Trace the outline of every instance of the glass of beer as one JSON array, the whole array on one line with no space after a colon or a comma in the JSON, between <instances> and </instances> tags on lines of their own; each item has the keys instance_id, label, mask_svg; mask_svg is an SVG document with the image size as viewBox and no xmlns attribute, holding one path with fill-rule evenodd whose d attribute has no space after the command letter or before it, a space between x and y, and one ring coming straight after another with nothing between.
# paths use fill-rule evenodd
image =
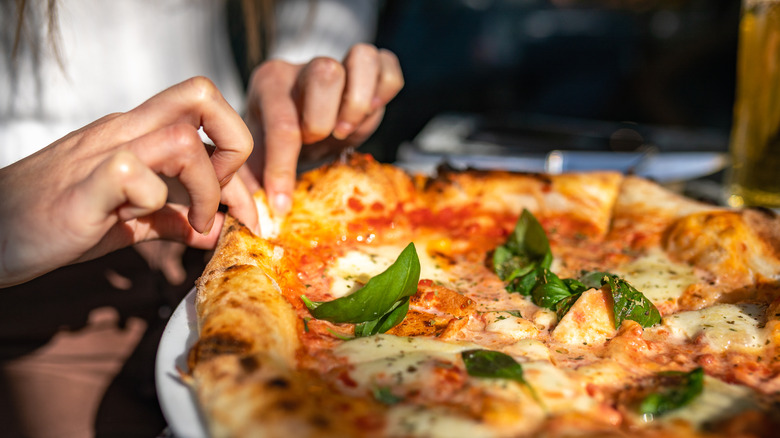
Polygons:
<instances>
[{"instance_id":1,"label":"glass of beer","mask_svg":"<svg viewBox=\"0 0 780 438\"><path fill-rule=\"evenodd\" d=\"M780 209L780 0L742 0L742 9L739 33L736 97L730 147L732 165L727 180L727 203L733 207L758 206Z\"/></svg>"}]
</instances>

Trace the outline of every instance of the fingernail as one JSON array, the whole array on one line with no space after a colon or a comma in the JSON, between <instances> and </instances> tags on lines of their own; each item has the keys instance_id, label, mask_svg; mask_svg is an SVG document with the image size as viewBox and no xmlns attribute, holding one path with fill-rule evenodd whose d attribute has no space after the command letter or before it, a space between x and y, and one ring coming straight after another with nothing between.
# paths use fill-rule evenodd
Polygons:
<instances>
[{"instance_id":1,"label":"fingernail","mask_svg":"<svg viewBox=\"0 0 780 438\"><path fill-rule=\"evenodd\" d=\"M292 202L290 196L284 193L280 193L273 196L272 207L275 216L281 217L285 215L290 211Z\"/></svg>"},{"instance_id":2,"label":"fingernail","mask_svg":"<svg viewBox=\"0 0 780 438\"><path fill-rule=\"evenodd\" d=\"M343 140L351 134L354 130L354 126L350 123L342 121L338 123L333 132L333 137L339 140Z\"/></svg>"},{"instance_id":3,"label":"fingernail","mask_svg":"<svg viewBox=\"0 0 780 438\"><path fill-rule=\"evenodd\" d=\"M215 222L215 218L213 217L212 217L206 226L204 230L201 234L202 234L205 236L207 236L211 231Z\"/></svg>"}]
</instances>

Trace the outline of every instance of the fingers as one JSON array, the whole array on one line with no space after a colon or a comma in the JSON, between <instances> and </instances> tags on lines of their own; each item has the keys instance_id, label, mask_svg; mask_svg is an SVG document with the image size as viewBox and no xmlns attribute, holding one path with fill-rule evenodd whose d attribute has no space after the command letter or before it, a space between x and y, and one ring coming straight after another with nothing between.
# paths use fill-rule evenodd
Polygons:
<instances>
[{"instance_id":1,"label":"fingers","mask_svg":"<svg viewBox=\"0 0 780 438\"><path fill-rule=\"evenodd\" d=\"M132 241L137 242L160 239L180 242L194 248L203 249L213 249L217 243L220 233L212 232L205 235L194 231L188 224L188 208L182 205L174 204L167 204L161 209L156 211L152 214L138 219L136 225L132 231ZM215 215L214 230L221 229L224 222L224 216L221 212ZM111 232L128 234L128 230L115 229Z\"/></svg>"},{"instance_id":2,"label":"fingers","mask_svg":"<svg viewBox=\"0 0 780 438\"><path fill-rule=\"evenodd\" d=\"M400 91L404 85L404 80L400 64L396 55L392 52L385 49L379 49L380 65L380 72L376 91L372 105L372 112L381 107L383 107L393 99Z\"/></svg>"},{"instance_id":3,"label":"fingers","mask_svg":"<svg viewBox=\"0 0 780 438\"><path fill-rule=\"evenodd\" d=\"M318 58L313 60L304 67L298 79L299 99L298 105L300 106L302 139L303 144L310 144L324 139L330 136L336 126L337 118L346 79L346 73L344 67L334 59L326 58Z\"/></svg>"},{"instance_id":4,"label":"fingers","mask_svg":"<svg viewBox=\"0 0 780 438\"><path fill-rule=\"evenodd\" d=\"M251 152L253 143L249 130L241 118L228 104L210 80L199 76L176 85L153 97L135 109L125 114L117 123L121 124L124 133L131 132L137 137L127 142L128 147L153 170L168 176L179 178L187 190L191 200L190 223L199 232L207 234L213 225L214 216L219 205L221 191L228 194L223 200L237 212L237 218L253 229L257 227L257 212L248 207L254 203L248 190L220 190L228 185ZM198 131L201 126L217 147L210 157L205 153Z\"/></svg>"},{"instance_id":5,"label":"fingers","mask_svg":"<svg viewBox=\"0 0 780 438\"><path fill-rule=\"evenodd\" d=\"M335 138L342 140L352 133L369 113L376 89L381 64L379 59L378 50L373 46L365 44L358 44L351 49L344 60L344 65L348 73L347 80L342 99L341 106L338 117L338 123L332 133Z\"/></svg>"},{"instance_id":6,"label":"fingers","mask_svg":"<svg viewBox=\"0 0 780 438\"><path fill-rule=\"evenodd\" d=\"M296 168L302 142L302 134L297 104L291 98L291 93L295 85L297 73L302 67L291 65L281 61L270 61L258 69L253 76L252 86L257 90L256 99L249 104L252 116L261 118L264 150L263 168L261 172L263 185L268 194L271 207L275 215L284 215L289 211L291 204L291 196L296 175Z\"/></svg>"},{"instance_id":7,"label":"fingers","mask_svg":"<svg viewBox=\"0 0 780 438\"><path fill-rule=\"evenodd\" d=\"M107 240L103 235L119 221L126 221L134 218L147 216L157 211L165 205L167 196L167 186L155 173L131 152L126 150L119 150L106 158L85 178L73 186L57 200L61 205L54 208L65 213L76 211L80 214L62 214L58 219L58 225L67 239L69 248L61 248L60 253L65 258L56 264L63 264L81 257L91 258L135 243L132 235L118 234L113 238ZM88 248L93 248L94 254L80 252ZM99 241L103 243L94 248Z\"/></svg>"},{"instance_id":8,"label":"fingers","mask_svg":"<svg viewBox=\"0 0 780 438\"><path fill-rule=\"evenodd\" d=\"M132 153L124 150L120 150L106 159L83 181L74 188L71 200L74 209L84 212L80 219L91 225L97 225L108 220L115 211L119 220L126 220L151 214L165 205L167 194L167 186L155 173Z\"/></svg>"},{"instance_id":9,"label":"fingers","mask_svg":"<svg viewBox=\"0 0 780 438\"><path fill-rule=\"evenodd\" d=\"M221 189L215 171L203 146L196 129L191 125L179 123L152 132L129 142L126 147L152 170L166 176L178 178L189 194L191 205L189 220L193 228L202 233L209 233L213 224L213 219L218 209L221 196Z\"/></svg>"},{"instance_id":10,"label":"fingers","mask_svg":"<svg viewBox=\"0 0 780 438\"><path fill-rule=\"evenodd\" d=\"M260 235L260 230L257 206L256 205L250 191L241 178L234 178L222 188L222 201L228 208L229 213L240 221L256 234Z\"/></svg>"},{"instance_id":11,"label":"fingers","mask_svg":"<svg viewBox=\"0 0 780 438\"><path fill-rule=\"evenodd\" d=\"M392 52L383 49L378 51L373 45L359 44L352 48L345 59L344 64L347 71L347 80L338 117L338 121L333 132L333 137L342 140L353 134L358 127L364 124L365 119L384 106L397 95L404 83L398 59Z\"/></svg>"},{"instance_id":12,"label":"fingers","mask_svg":"<svg viewBox=\"0 0 780 438\"><path fill-rule=\"evenodd\" d=\"M197 129L202 126L207 135L215 142L216 149L211 158L216 176L221 185L226 184L251 153L253 145L252 138L242 119L228 103L211 81L203 77L195 77L174 86L158 94L126 114L122 121L126 127L125 132L133 136L154 131L171 124L186 123Z\"/></svg>"},{"instance_id":13,"label":"fingers","mask_svg":"<svg viewBox=\"0 0 780 438\"><path fill-rule=\"evenodd\" d=\"M294 65L278 60L268 61L256 69L250 82L249 103L247 122L258 140L260 148L250 159L252 171L264 185L272 211L278 216L289 212L296 175L296 168L304 145L317 145L306 149L309 156L335 151L354 145L356 141L363 140L375 130L384 113L384 107L399 91L404 84L398 59L391 51L379 50L371 44L358 44L352 48L342 63L328 58L317 58L304 65ZM255 189L254 181L250 178L243 178Z\"/></svg>"}]
</instances>

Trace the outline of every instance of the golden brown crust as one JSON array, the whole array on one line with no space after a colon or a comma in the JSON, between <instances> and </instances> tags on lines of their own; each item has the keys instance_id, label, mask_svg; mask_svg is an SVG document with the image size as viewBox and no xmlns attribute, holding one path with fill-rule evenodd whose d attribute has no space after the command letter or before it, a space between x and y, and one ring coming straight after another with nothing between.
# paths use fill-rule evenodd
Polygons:
<instances>
[{"instance_id":1,"label":"golden brown crust","mask_svg":"<svg viewBox=\"0 0 780 438\"><path fill-rule=\"evenodd\" d=\"M209 422L210 435L215 438L224 437L250 437L254 436L275 437L353 437L370 435L381 430L384 407L369 398L340 396L329 384L314 374L298 371L264 353L252 355L221 355L199 365L193 375L198 384L195 389L202 408Z\"/></svg>"}]
</instances>

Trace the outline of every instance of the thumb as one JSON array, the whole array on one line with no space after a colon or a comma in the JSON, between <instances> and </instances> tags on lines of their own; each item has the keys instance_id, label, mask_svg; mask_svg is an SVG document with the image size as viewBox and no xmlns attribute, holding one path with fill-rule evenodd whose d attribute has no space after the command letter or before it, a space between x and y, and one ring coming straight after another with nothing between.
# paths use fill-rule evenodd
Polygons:
<instances>
[{"instance_id":1,"label":"thumb","mask_svg":"<svg viewBox=\"0 0 780 438\"><path fill-rule=\"evenodd\" d=\"M131 152L122 150L117 152L102 162L81 185L81 203L89 203L92 207L87 209L87 219L94 224L115 212L120 220L124 221L148 215L165 205L167 197L167 186L159 176L143 163Z\"/></svg>"},{"instance_id":2,"label":"thumb","mask_svg":"<svg viewBox=\"0 0 780 438\"><path fill-rule=\"evenodd\" d=\"M68 222L68 226L78 235L90 239L100 238L117 220L124 221L148 215L165 206L167 195L167 185L131 152L120 150L106 159L95 168L89 176L73 187L69 201L73 211L78 211L79 215ZM123 242L114 242L113 248L108 248L109 251L133 243L131 240Z\"/></svg>"}]
</instances>

